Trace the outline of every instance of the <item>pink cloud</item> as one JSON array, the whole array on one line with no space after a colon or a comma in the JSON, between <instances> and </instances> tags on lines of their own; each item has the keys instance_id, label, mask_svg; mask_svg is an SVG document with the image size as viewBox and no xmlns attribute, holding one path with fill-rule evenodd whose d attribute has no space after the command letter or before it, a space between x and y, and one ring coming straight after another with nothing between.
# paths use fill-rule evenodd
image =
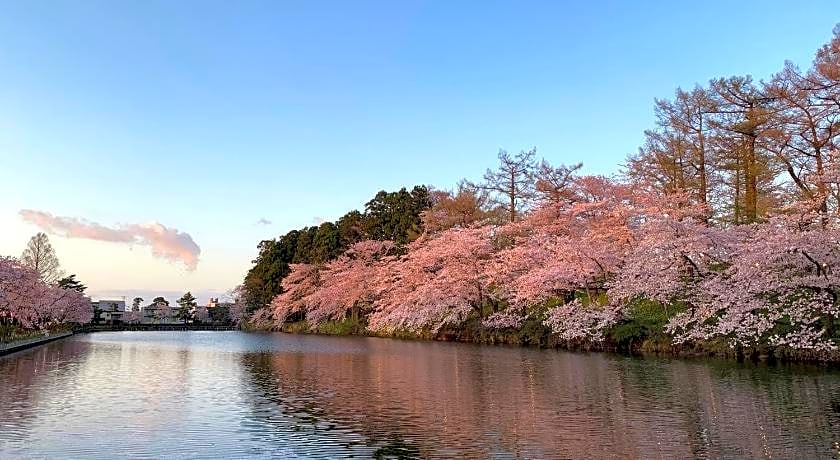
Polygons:
<instances>
[{"instance_id":1,"label":"pink cloud","mask_svg":"<svg viewBox=\"0 0 840 460\"><path fill-rule=\"evenodd\" d=\"M24 209L18 212L22 219L37 226L47 233L66 237L149 246L153 256L173 262L182 262L190 272L197 267L200 248L193 240L189 234L156 222L141 224L132 224L120 225L114 228L104 226L100 224L79 218L55 216L48 212Z\"/></svg>"}]
</instances>

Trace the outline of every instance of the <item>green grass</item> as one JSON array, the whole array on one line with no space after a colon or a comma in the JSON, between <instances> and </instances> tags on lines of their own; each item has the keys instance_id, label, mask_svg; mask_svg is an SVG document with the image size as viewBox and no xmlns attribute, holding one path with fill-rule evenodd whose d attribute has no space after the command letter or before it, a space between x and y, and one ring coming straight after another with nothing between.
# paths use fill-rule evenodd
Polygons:
<instances>
[{"instance_id":1,"label":"green grass","mask_svg":"<svg viewBox=\"0 0 840 460\"><path fill-rule=\"evenodd\" d=\"M0 343L7 343L34 338L40 337L44 335L42 331L27 330L17 326L5 325L0 325Z\"/></svg>"}]
</instances>

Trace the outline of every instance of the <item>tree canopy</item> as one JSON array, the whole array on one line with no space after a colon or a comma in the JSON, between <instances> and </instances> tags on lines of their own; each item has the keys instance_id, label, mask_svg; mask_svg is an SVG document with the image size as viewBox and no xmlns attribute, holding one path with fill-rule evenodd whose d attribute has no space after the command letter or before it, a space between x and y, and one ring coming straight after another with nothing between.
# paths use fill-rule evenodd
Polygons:
<instances>
[{"instance_id":1,"label":"tree canopy","mask_svg":"<svg viewBox=\"0 0 840 460\"><path fill-rule=\"evenodd\" d=\"M58 281L63 275L58 258L46 234L42 232L39 232L29 240L26 248L23 253L20 260L23 265L35 271L40 279L47 283L53 283Z\"/></svg>"}]
</instances>

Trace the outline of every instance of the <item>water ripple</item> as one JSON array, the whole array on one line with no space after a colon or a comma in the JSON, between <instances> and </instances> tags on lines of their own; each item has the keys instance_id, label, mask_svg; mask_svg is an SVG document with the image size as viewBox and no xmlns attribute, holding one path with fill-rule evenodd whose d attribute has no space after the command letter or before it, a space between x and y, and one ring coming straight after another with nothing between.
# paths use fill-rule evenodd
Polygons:
<instances>
[{"instance_id":1,"label":"water ripple","mask_svg":"<svg viewBox=\"0 0 840 460\"><path fill-rule=\"evenodd\" d=\"M0 359L0 458L343 458L730 458L734 457L825 458L837 455L836 441L840 440L840 372L824 368L740 365L726 362L631 358L604 354L578 354L544 350L388 340L223 332L125 332L78 336Z\"/></svg>"}]
</instances>

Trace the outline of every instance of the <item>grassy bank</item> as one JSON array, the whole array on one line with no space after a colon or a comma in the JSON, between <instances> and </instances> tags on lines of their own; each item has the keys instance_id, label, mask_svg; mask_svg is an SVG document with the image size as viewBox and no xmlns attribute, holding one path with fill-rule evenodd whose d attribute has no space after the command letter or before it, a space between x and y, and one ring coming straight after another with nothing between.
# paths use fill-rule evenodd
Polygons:
<instances>
[{"instance_id":1,"label":"grassy bank","mask_svg":"<svg viewBox=\"0 0 840 460\"><path fill-rule=\"evenodd\" d=\"M44 332L23 329L16 326L0 325L0 343L8 343L40 337L44 335Z\"/></svg>"},{"instance_id":2,"label":"grassy bank","mask_svg":"<svg viewBox=\"0 0 840 460\"><path fill-rule=\"evenodd\" d=\"M584 351L610 352L677 357L711 357L736 360L840 363L840 352L824 353L766 347L744 348L732 348L723 340L709 341L675 345L671 343L670 338L662 332L661 323L665 319L642 313L632 321L624 322L611 329L603 341L563 341L539 320L529 319L517 330L498 330L483 328L479 319L468 320L458 328L443 329L435 333L429 330L418 333L407 331L394 331L389 333L373 332L367 329L364 323L350 319L320 323L313 328L305 321L286 323L278 330L285 333L348 336L363 336L393 338L411 340L447 341L495 345L512 345ZM245 324L242 330L261 330L251 325Z\"/></svg>"},{"instance_id":3,"label":"grassy bank","mask_svg":"<svg viewBox=\"0 0 840 460\"><path fill-rule=\"evenodd\" d=\"M67 324L61 324L50 328L47 330L34 330L21 328L20 326L14 325L0 325L0 343L9 343L43 337L48 333L52 335L53 334L68 332L73 330L73 325Z\"/></svg>"}]
</instances>

